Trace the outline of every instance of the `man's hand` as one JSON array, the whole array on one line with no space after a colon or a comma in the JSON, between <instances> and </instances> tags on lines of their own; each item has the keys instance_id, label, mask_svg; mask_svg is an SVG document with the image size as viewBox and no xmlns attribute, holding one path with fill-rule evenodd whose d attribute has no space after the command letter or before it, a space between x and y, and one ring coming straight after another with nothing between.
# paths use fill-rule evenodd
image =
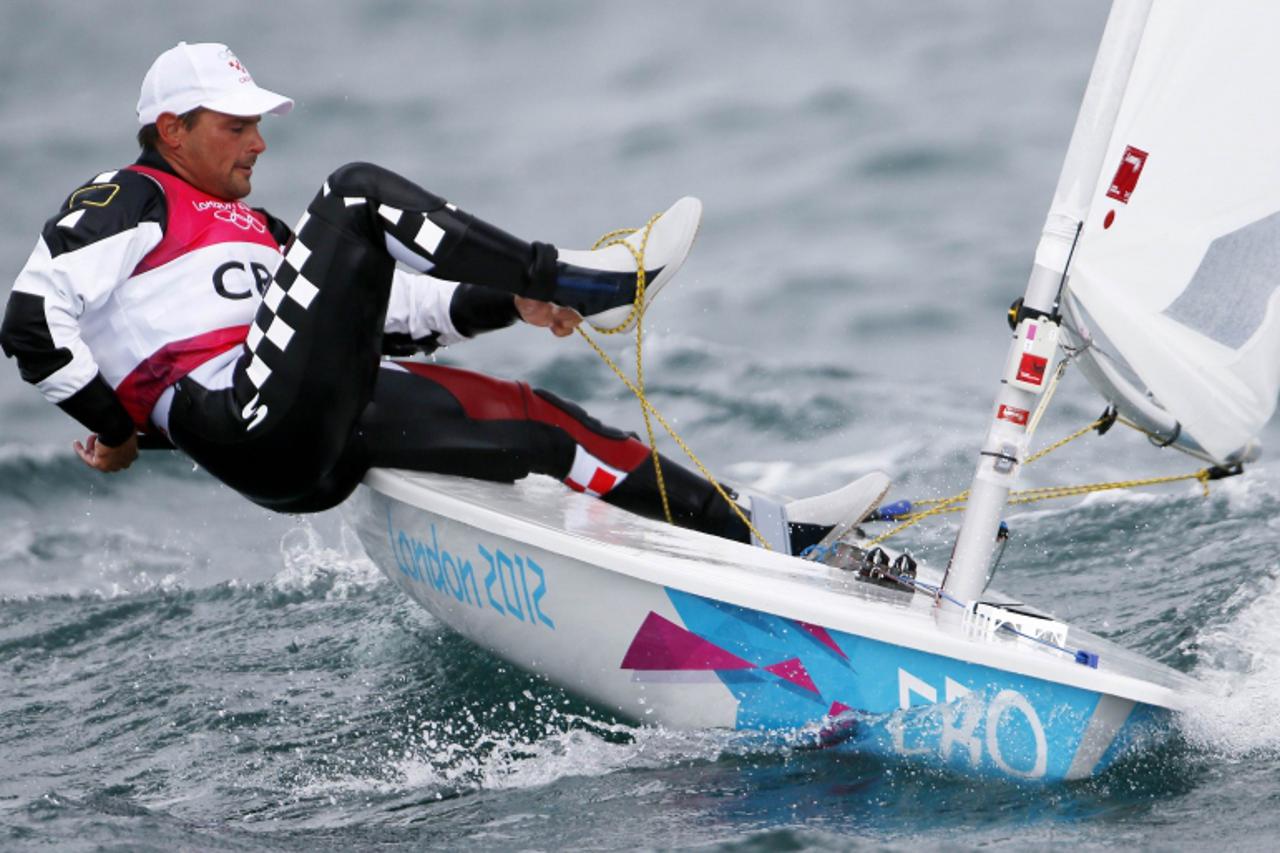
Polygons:
<instances>
[{"instance_id":1,"label":"man's hand","mask_svg":"<svg viewBox=\"0 0 1280 853\"><path fill-rule=\"evenodd\" d=\"M515 305L522 320L531 325L550 328L553 334L558 337L570 336L582 321L582 317L574 310L546 302L515 296Z\"/></svg>"},{"instance_id":2,"label":"man's hand","mask_svg":"<svg viewBox=\"0 0 1280 853\"><path fill-rule=\"evenodd\" d=\"M96 434L89 436L85 445L78 441L74 442L73 447L78 456L90 467L106 473L116 472L128 468L138 457L138 443L136 434L131 436L126 442L116 447L112 447L100 442Z\"/></svg>"}]
</instances>

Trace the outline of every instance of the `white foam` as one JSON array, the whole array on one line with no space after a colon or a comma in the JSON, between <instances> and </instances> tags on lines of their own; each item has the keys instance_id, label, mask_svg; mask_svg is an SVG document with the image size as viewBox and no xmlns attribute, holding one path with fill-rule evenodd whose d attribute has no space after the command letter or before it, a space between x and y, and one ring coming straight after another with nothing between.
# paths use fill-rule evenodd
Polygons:
<instances>
[{"instance_id":1,"label":"white foam","mask_svg":"<svg viewBox=\"0 0 1280 853\"><path fill-rule=\"evenodd\" d=\"M1276 616L1280 601L1280 586L1273 577L1259 582L1239 590L1225 608L1229 613L1243 596L1253 598L1231 622L1205 630L1196 640L1207 662L1194 673L1207 688L1207 694L1183 715L1182 726L1187 737L1198 746L1228 758L1239 758L1259 754L1280 754L1280 638L1280 619Z\"/></svg>"},{"instance_id":2,"label":"white foam","mask_svg":"<svg viewBox=\"0 0 1280 853\"><path fill-rule=\"evenodd\" d=\"M303 520L295 527L286 532L280 541L280 553L284 568L272 578L271 584L277 591L286 592L314 590L329 585L324 596L326 600L345 599L354 592L359 592L383 582L383 576L377 567L366 555L356 533L345 522L340 529L340 542L337 548L327 546L319 532L309 521Z\"/></svg>"},{"instance_id":3,"label":"white foam","mask_svg":"<svg viewBox=\"0 0 1280 853\"><path fill-rule=\"evenodd\" d=\"M631 735L626 743L612 742L590 731L577 729L556 733L531 744L498 751L485 765L480 787L491 789L521 789L549 784L561 778L578 776L599 777L621 770L664 767L691 760L715 760L727 746L725 734L708 731L673 731L655 728L628 729Z\"/></svg>"},{"instance_id":4,"label":"white foam","mask_svg":"<svg viewBox=\"0 0 1280 853\"><path fill-rule=\"evenodd\" d=\"M297 791L298 798L309 799L348 793L393 795L408 792L446 797L461 791L530 789L574 777L599 777L625 770L668 767L691 761L714 761L742 741L750 749L760 749L759 738L722 730L678 731L605 722L559 711L539 701L533 715L551 730L529 735L512 727L501 731L479 723L469 711L457 720L431 720L422 723L417 734L383 756L385 760L373 773L343 774L333 778L312 780ZM651 779L636 784L653 786Z\"/></svg>"}]
</instances>

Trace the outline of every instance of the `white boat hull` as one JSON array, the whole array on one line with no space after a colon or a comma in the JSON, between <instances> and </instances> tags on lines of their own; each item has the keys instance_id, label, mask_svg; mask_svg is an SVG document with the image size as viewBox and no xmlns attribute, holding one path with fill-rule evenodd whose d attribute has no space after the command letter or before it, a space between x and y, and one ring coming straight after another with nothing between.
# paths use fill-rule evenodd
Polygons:
<instances>
[{"instance_id":1,"label":"white boat hull","mask_svg":"<svg viewBox=\"0 0 1280 853\"><path fill-rule=\"evenodd\" d=\"M1068 655L1021 641L983 638L940 624L929 596L876 587L829 568L641 519L537 477L515 486L375 469L346 510L372 560L406 593L449 627L512 663L637 722L683 728L711 727L801 733L800 742L830 742L842 737L854 748L954 767L968 773L1050 781L1095 775L1151 734L1167 730L1170 715L1194 684L1179 674L1091 636L1072 632L1071 641L1101 655L1098 669L1079 665Z\"/></svg>"}]
</instances>

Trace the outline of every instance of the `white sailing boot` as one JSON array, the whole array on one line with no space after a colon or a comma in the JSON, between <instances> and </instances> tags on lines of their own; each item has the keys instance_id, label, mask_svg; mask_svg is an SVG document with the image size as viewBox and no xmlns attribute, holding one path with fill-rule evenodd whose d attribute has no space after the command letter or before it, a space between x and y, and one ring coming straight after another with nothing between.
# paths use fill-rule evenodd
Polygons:
<instances>
[{"instance_id":1,"label":"white sailing boot","mask_svg":"<svg viewBox=\"0 0 1280 853\"><path fill-rule=\"evenodd\" d=\"M865 475L845 486L829 493L781 503L756 496L751 497L751 522L773 548L783 553L792 554L794 542L805 537L797 536L801 528L818 529L822 533L806 537L811 540L820 539L819 545L838 541L847 535L877 507L891 486L891 479L882 472L877 471ZM761 544L753 534L753 544Z\"/></svg>"},{"instance_id":2,"label":"white sailing boot","mask_svg":"<svg viewBox=\"0 0 1280 853\"><path fill-rule=\"evenodd\" d=\"M624 242L639 252L643 241L646 272L644 303L636 310L635 301L637 277L637 258L624 245L614 245L592 251L558 250L555 288L550 301L577 311L595 328L602 331L629 331L658 293L677 272L690 251L699 227L702 209L701 201L692 197L683 197L654 221L645 243L643 228L627 237Z\"/></svg>"}]
</instances>

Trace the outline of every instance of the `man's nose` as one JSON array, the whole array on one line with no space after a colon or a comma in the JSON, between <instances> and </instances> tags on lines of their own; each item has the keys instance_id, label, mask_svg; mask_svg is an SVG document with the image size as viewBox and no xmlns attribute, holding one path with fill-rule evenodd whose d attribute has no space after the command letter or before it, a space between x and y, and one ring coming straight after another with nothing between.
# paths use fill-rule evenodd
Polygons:
<instances>
[{"instance_id":1,"label":"man's nose","mask_svg":"<svg viewBox=\"0 0 1280 853\"><path fill-rule=\"evenodd\" d=\"M267 146L265 140L260 131L258 125L253 125L251 135L249 150L256 155L260 155L266 150Z\"/></svg>"}]
</instances>

